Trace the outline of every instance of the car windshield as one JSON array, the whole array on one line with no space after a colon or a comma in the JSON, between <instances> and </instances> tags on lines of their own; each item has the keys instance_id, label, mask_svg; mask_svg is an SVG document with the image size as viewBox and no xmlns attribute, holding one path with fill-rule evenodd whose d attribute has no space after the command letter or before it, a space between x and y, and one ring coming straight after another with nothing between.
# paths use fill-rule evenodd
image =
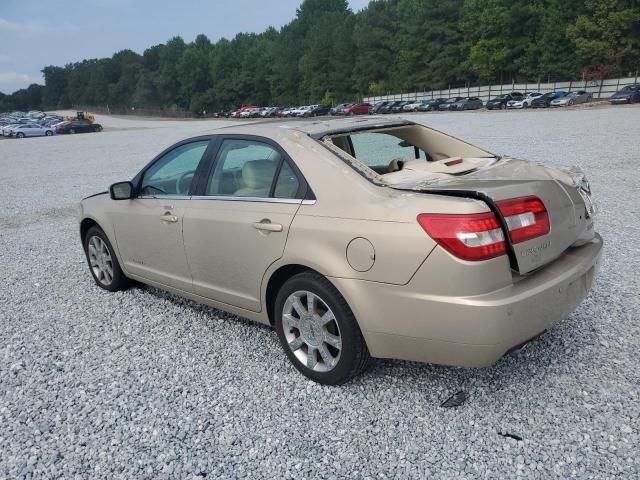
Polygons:
<instances>
[{"instance_id":1,"label":"car windshield","mask_svg":"<svg viewBox=\"0 0 640 480\"><path fill-rule=\"evenodd\" d=\"M626 86L620 91L625 92L634 91L640 89L640 86L638 85L630 85Z\"/></svg>"}]
</instances>

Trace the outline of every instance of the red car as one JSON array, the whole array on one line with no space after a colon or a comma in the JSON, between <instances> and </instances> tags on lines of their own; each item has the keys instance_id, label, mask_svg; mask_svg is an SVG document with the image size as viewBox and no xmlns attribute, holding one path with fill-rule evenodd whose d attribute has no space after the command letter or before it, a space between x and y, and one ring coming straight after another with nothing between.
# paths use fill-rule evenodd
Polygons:
<instances>
[{"instance_id":1,"label":"red car","mask_svg":"<svg viewBox=\"0 0 640 480\"><path fill-rule=\"evenodd\" d=\"M253 105L245 105L243 106L242 106L234 112L233 112L231 116L235 118L240 118L241 111L242 112L246 110L249 110L258 108L257 106Z\"/></svg>"},{"instance_id":2,"label":"red car","mask_svg":"<svg viewBox=\"0 0 640 480\"><path fill-rule=\"evenodd\" d=\"M363 103L361 104L354 104L348 107L343 110L343 114L346 115L369 114L371 106L369 103Z\"/></svg>"}]
</instances>

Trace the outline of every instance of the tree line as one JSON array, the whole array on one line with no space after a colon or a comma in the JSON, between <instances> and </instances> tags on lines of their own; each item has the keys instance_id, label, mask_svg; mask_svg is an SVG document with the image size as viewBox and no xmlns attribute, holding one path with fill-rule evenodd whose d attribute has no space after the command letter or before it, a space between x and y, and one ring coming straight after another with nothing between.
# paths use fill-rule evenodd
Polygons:
<instances>
[{"instance_id":1,"label":"tree line","mask_svg":"<svg viewBox=\"0 0 640 480\"><path fill-rule=\"evenodd\" d=\"M67 107L73 104L147 107L198 112L232 108L242 104L281 105L334 102L353 99L367 94L436 89L482 83L578 78L596 79L635 72L640 64L640 2L636 0L373 0L357 14L350 10L346 0L303 0L292 21L278 30L271 27L260 33L239 33L231 40L223 38L213 43L203 33L187 44L181 37L173 37L165 43L149 47L141 55L131 50L120 50L110 58L92 59L66 65L43 67L45 86L34 85L10 95L0 95L0 110Z\"/></svg>"}]
</instances>

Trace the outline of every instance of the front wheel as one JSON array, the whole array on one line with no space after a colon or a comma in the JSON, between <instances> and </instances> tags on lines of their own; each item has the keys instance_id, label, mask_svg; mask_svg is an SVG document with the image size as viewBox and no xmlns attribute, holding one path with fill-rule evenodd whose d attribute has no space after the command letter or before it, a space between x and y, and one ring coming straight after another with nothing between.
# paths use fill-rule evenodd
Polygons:
<instances>
[{"instance_id":1,"label":"front wheel","mask_svg":"<svg viewBox=\"0 0 640 480\"><path fill-rule=\"evenodd\" d=\"M76 133L75 129L70 129L69 132L69 134L74 134Z\"/></svg>"},{"instance_id":2,"label":"front wheel","mask_svg":"<svg viewBox=\"0 0 640 480\"><path fill-rule=\"evenodd\" d=\"M53 134L53 132L49 130L48 129L45 133L46 136L52 136Z\"/></svg>"},{"instance_id":3,"label":"front wheel","mask_svg":"<svg viewBox=\"0 0 640 480\"><path fill-rule=\"evenodd\" d=\"M278 293L275 305L275 325L280 342L288 358L299 371L309 378L321 384L334 385L345 383L359 374L365 369L370 358L367 347L354 315L343 297L327 279L317 273L305 272L288 279Z\"/></svg>"},{"instance_id":4,"label":"front wheel","mask_svg":"<svg viewBox=\"0 0 640 480\"><path fill-rule=\"evenodd\" d=\"M16 138L24 138L25 136L26 135L22 132L18 132L16 135Z\"/></svg>"},{"instance_id":5,"label":"front wheel","mask_svg":"<svg viewBox=\"0 0 640 480\"><path fill-rule=\"evenodd\" d=\"M88 231L84 240L84 246L85 252L92 276L99 287L113 292L125 289L130 285L130 280L125 276L120 267L112 246L103 230L96 226L92 226Z\"/></svg>"}]
</instances>

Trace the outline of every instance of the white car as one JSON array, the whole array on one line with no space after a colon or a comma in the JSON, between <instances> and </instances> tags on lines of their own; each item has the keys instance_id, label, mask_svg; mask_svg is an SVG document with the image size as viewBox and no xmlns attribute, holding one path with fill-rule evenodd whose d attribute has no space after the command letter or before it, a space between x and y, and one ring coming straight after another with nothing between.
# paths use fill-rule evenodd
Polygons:
<instances>
[{"instance_id":1,"label":"white car","mask_svg":"<svg viewBox=\"0 0 640 480\"><path fill-rule=\"evenodd\" d=\"M259 110L257 109L246 109L239 113L240 118L248 118L252 116L252 114L253 114Z\"/></svg>"},{"instance_id":2,"label":"white car","mask_svg":"<svg viewBox=\"0 0 640 480\"><path fill-rule=\"evenodd\" d=\"M17 138L31 137L38 136L51 136L55 133L52 128L46 128L36 124L20 124L22 125L15 126L9 130L9 136Z\"/></svg>"},{"instance_id":3,"label":"white car","mask_svg":"<svg viewBox=\"0 0 640 480\"><path fill-rule=\"evenodd\" d=\"M403 107L403 111L411 112L412 111L417 111L418 108L421 104L421 102L417 101L404 105Z\"/></svg>"},{"instance_id":4,"label":"white car","mask_svg":"<svg viewBox=\"0 0 640 480\"><path fill-rule=\"evenodd\" d=\"M527 108L531 106L531 102L536 98L543 94L539 92L529 92L523 97L508 101L506 105L508 109L522 109Z\"/></svg>"},{"instance_id":5,"label":"white car","mask_svg":"<svg viewBox=\"0 0 640 480\"><path fill-rule=\"evenodd\" d=\"M313 107L311 106L302 106L296 109L292 112L292 116L299 117L301 117Z\"/></svg>"},{"instance_id":6,"label":"white car","mask_svg":"<svg viewBox=\"0 0 640 480\"><path fill-rule=\"evenodd\" d=\"M20 123L11 123L0 127L0 133L4 136L9 136L12 128L17 127L21 125Z\"/></svg>"}]
</instances>

